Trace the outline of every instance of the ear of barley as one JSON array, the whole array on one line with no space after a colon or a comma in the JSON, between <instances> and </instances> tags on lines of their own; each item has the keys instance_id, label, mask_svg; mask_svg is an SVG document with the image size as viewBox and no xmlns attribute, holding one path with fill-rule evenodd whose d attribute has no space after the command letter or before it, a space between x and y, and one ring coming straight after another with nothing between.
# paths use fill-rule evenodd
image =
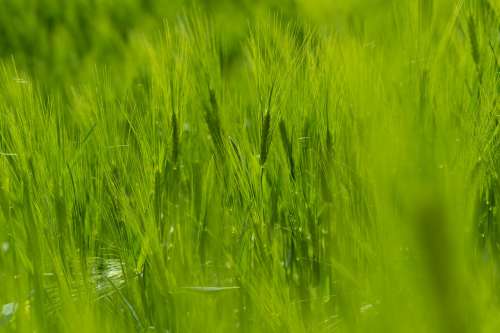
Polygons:
<instances>
[{"instance_id":1,"label":"ear of barley","mask_svg":"<svg viewBox=\"0 0 500 333\"><path fill-rule=\"evenodd\" d=\"M290 170L290 172L292 179L295 179L295 164L293 156L293 148L290 140L287 133L286 126L284 120L279 121L279 127L282 144L288 159Z\"/></svg>"},{"instance_id":2,"label":"ear of barley","mask_svg":"<svg viewBox=\"0 0 500 333\"><path fill-rule=\"evenodd\" d=\"M171 118L172 124L172 160L174 164L177 163L180 148L179 147L179 132L178 121L177 116L175 111L173 111L172 114L172 120Z\"/></svg>"},{"instance_id":3,"label":"ear of barley","mask_svg":"<svg viewBox=\"0 0 500 333\"><path fill-rule=\"evenodd\" d=\"M209 103L205 103L204 107L205 115L205 120L208 126L209 132L218 155L222 158L224 157L224 149L223 136L219 112L219 108L214 90L209 87Z\"/></svg>"},{"instance_id":4,"label":"ear of barley","mask_svg":"<svg viewBox=\"0 0 500 333\"><path fill-rule=\"evenodd\" d=\"M260 165L263 166L267 159L271 142L272 137L271 128L271 108L272 102L275 83L274 82L270 89L267 103L266 110L262 119L261 135L260 158Z\"/></svg>"},{"instance_id":5,"label":"ear of barley","mask_svg":"<svg viewBox=\"0 0 500 333\"><path fill-rule=\"evenodd\" d=\"M476 25L472 16L469 16L468 23L468 29L471 48L471 52L473 60L477 67L479 68L480 64L480 53L479 49L478 38L476 29Z\"/></svg>"},{"instance_id":6,"label":"ear of barley","mask_svg":"<svg viewBox=\"0 0 500 333\"><path fill-rule=\"evenodd\" d=\"M266 162L269 150L271 139L270 131L271 119L271 114L268 110L264 116L262 124L261 135L260 159L260 165L263 166Z\"/></svg>"}]
</instances>

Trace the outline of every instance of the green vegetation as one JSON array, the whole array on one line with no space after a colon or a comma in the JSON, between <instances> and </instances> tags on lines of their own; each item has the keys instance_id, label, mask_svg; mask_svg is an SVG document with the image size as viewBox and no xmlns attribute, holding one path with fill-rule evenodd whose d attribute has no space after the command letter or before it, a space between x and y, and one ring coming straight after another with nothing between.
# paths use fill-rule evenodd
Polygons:
<instances>
[{"instance_id":1,"label":"green vegetation","mask_svg":"<svg viewBox=\"0 0 500 333\"><path fill-rule=\"evenodd\" d=\"M0 332L498 332L500 328L500 124L500 3L494 0L260 0L163 1L147 0L5 0L0 10Z\"/></svg>"}]
</instances>

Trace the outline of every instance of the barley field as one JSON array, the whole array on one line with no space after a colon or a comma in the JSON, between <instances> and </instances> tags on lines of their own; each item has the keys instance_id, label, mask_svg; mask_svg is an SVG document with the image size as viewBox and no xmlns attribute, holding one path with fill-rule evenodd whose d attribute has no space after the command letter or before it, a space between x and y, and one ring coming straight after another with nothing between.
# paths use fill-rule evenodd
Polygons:
<instances>
[{"instance_id":1,"label":"barley field","mask_svg":"<svg viewBox=\"0 0 500 333\"><path fill-rule=\"evenodd\" d=\"M468 333L500 331L500 1L491 0L1 0L0 9L0 332L377 332Z\"/></svg>"}]
</instances>

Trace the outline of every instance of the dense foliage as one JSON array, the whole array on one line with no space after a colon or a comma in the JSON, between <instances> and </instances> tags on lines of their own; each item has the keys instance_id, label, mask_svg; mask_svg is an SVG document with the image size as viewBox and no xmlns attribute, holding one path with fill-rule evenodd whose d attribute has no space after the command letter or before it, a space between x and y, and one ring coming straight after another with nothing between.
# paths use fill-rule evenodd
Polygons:
<instances>
[{"instance_id":1,"label":"dense foliage","mask_svg":"<svg viewBox=\"0 0 500 333\"><path fill-rule=\"evenodd\" d=\"M500 328L500 218L497 207L500 194L500 134L498 97L500 93L500 4L494 0L259 0L164 1L146 0L4 0L0 10L0 332L498 332Z\"/></svg>"}]
</instances>

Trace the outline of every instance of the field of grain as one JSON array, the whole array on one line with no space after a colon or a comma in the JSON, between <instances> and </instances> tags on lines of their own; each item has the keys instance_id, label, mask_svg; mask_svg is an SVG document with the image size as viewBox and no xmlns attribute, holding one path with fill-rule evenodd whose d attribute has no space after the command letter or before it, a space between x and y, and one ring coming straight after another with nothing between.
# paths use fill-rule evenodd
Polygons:
<instances>
[{"instance_id":1,"label":"field of grain","mask_svg":"<svg viewBox=\"0 0 500 333\"><path fill-rule=\"evenodd\" d=\"M3 0L0 5L0 332L377 332L468 333L500 331L500 1L487 0Z\"/></svg>"}]
</instances>

